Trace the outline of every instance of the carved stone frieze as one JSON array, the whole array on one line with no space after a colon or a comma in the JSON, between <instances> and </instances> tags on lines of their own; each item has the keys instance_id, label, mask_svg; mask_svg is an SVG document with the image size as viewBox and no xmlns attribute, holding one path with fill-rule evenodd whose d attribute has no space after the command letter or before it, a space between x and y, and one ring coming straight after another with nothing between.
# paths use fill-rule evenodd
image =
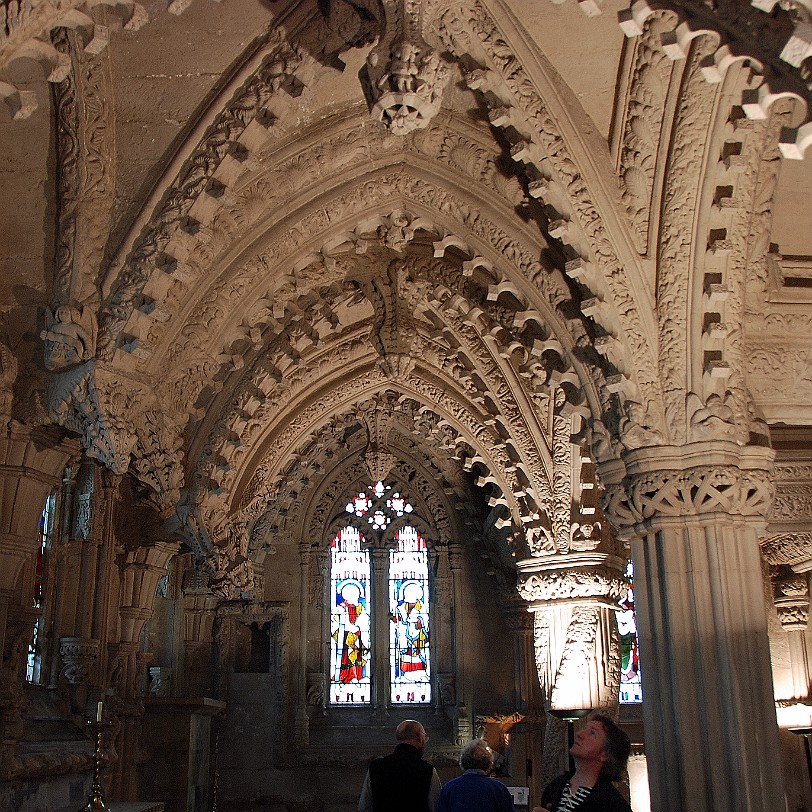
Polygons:
<instances>
[{"instance_id":1,"label":"carved stone frieze","mask_svg":"<svg viewBox=\"0 0 812 812\"><path fill-rule=\"evenodd\" d=\"M673 441L678 443L686 441L686 402L685 381L696 379L696 371L687 369L690 354L685 352L686 342L694 336L694 325L689 322L689 315L679 303L687 301L692 269L691 255L694 249L694 222L698 201L705 143L697 134L706 130L712 112L717 89L705 82L701 72L701 61L711 49L707 46L693 53L686 69L686 78L676 113L675 140L669 155L669 167L663 195L658 254L658 287L657 292L659 327L660 365L665 383L665 409Z\"/></svg>"},{"instance_id":2,"label":"carved stone frieze","mask_svg":"<svg viewBox=\"0 0 812 812\"><path fill-rule=\"evenodd\" d=\"M742 95L742 108L748 117L756 120L767 118L772 105L788 95L796 97L804 108L801 125L785 129L781 136L781 151L788 158L801 158L811 139L812 131L812 80L802 63L810 54L811 45L806 8L799 16L796 5L780 3L775 0L760 0L750 3L725 2L709 6L699 0L673 2L669 0L641 0L619 14L620 25L627 36L640 36L646 21L658 10L669 10L677 15L677 23L672 31L664 33L661 39L663 48L671 59L683 59L690 53L693 40L708 34L715 44L713 51L704 59L703 70L708 82L719 83L732 65L744 59L760 66L756 86L748 88Z\"/></svg>"}]
</instances>

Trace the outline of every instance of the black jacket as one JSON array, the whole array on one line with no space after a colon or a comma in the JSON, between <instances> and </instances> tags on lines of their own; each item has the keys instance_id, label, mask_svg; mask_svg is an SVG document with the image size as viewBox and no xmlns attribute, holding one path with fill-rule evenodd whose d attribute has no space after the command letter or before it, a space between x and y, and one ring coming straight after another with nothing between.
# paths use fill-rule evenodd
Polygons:
<instances>
[{"instance_id":1,"label":"black jacket","mask_svg":"<svg viewBox=\"0 0 812 812\"><path fill-rule=\"evenodd\" d=\"M428 812L428 796L434 770L433 766L422 759L419 750L408 744L398 744L390 755L376 759L370 764L369 771L374 808L375 812Z\"/></svg>"},{"instance_id":2,"label":"black jacket","mask_svg":"<svg viewBox=\"0 0 812 812\"><path fill-rule=\"evenodd\" d=\"M632 812L631 808L628 803L610 781L603 779L599 780L582 804L577 807L578 812ZM541 802L541 806L546 808L549 804L554 812L573 773L570 772L556 778L543 791Z\"/></svg>"}]
</instances>

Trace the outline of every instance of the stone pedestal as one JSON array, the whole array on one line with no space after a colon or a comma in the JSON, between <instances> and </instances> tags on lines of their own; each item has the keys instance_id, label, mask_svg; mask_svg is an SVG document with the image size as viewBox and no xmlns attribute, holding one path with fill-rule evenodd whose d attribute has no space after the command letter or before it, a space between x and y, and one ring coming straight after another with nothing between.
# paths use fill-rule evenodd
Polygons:
<instances>
[{"instance_id":1,"label":"stone pedestal","mask_svg":"<svg viewBox=\"0 0 812 812\"><path fill-rule=\"evenodd\" d=\"M142 765L139 796L146 800L163 801L165 812L208 812L211 808L211 719L225 709L226 703L209 698L189 699L154 698L146 701L142 746L145 751L153 755Z\"/></svg>"}]
</instances>

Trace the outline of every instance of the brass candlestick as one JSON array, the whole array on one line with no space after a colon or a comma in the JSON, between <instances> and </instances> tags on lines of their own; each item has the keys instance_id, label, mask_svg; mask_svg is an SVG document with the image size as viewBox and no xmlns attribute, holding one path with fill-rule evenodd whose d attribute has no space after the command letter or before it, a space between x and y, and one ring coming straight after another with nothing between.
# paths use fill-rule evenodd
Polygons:
<instances>
[{"instance_id":1,"label":"brass candlestick","mask_svg":"<svg viewBox=\"0 0 812 812\"><path fill-rule=\"evenodd\" d=\"M88 725L95 729L96 744L94 756L93 777L90 795L87 803L79 812L108 812L108 808L104 803L101 779L101 775L104 759L102 748L103 731L110 723L99 720L94 721L88 721Z\"/></svg>"}]
</instances>

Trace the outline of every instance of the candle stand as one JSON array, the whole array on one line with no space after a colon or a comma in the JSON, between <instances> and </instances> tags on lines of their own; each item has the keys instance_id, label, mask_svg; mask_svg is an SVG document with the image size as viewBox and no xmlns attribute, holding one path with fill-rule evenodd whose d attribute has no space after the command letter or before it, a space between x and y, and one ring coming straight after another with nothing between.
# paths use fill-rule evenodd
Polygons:
<instances>
[{"instance_id":1,"label":"candle stand","mask_svg":"<svg viewBox=\"0 0 812 812\"><path fill-rule=\"evenodd\" d=\"M104 759L102 747L104 729L111 724L97 719L96 721L88 721L88 725L95 730L95 748L93 770L93 776L91 790L87 803L79 812L108 812L108 808L104 801L101 780L101 775Z\"/></svg>"}]
</instances>

